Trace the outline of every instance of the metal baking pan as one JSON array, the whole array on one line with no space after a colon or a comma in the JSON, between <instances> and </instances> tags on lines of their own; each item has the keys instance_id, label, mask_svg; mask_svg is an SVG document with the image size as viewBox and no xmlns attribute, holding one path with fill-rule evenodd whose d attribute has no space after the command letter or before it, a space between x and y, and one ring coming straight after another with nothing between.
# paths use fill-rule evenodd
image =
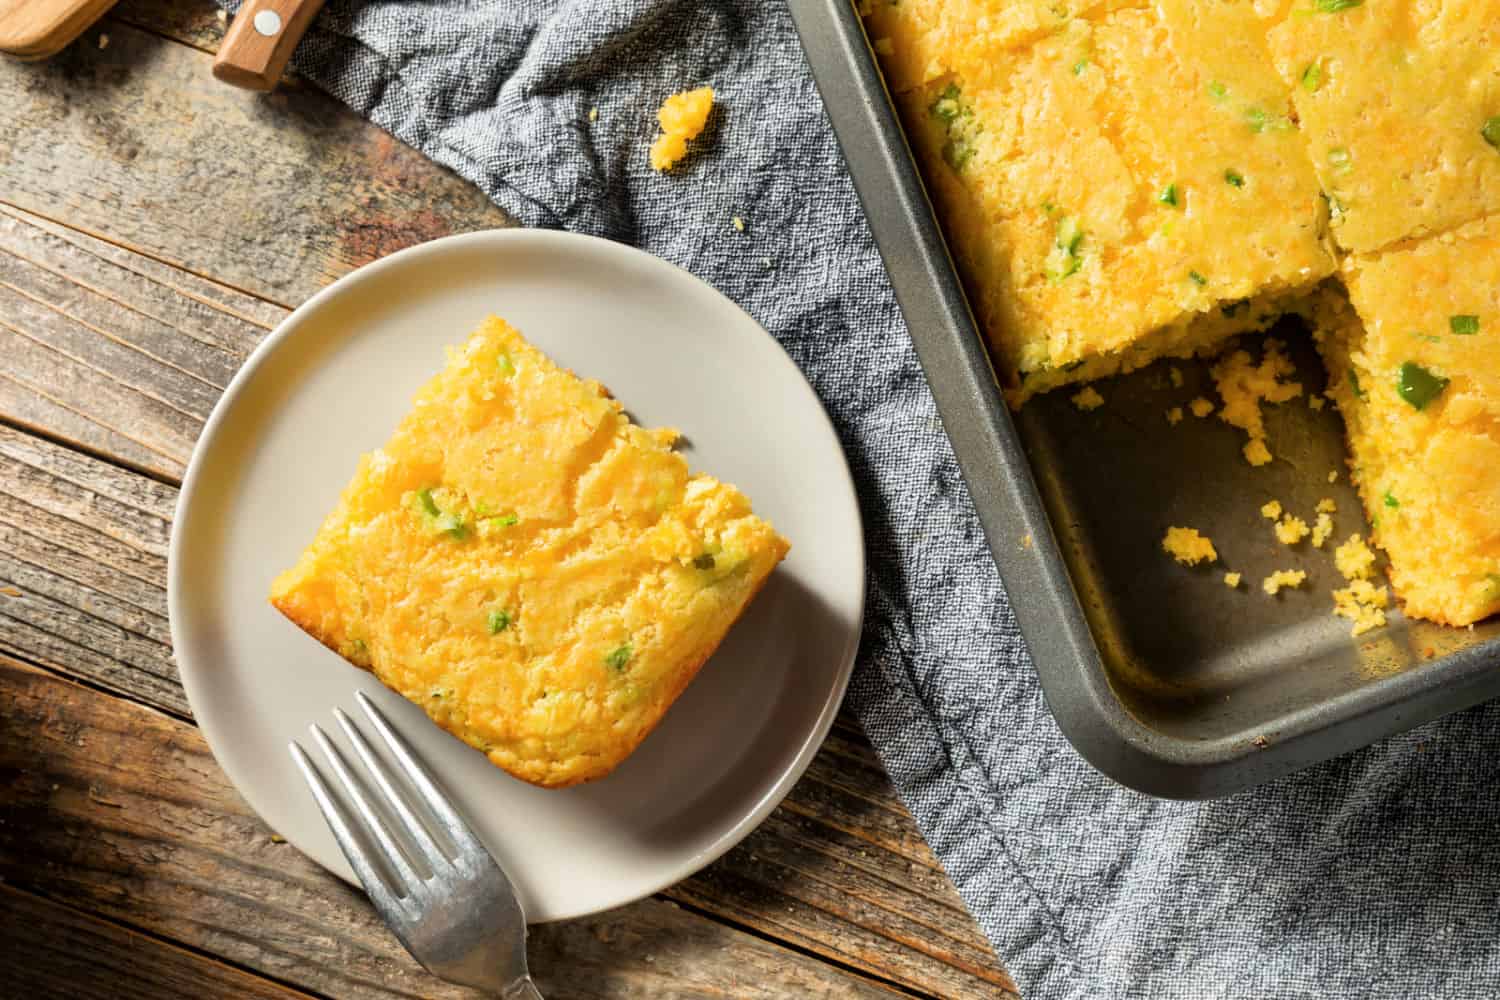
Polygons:
<instances>
[{"instance_id":1,"label":"metal baking pan","mask_svg":"<svg viewBox=\"0 0 1500 1000\"><path fill-rule=\"evenodd\" d=\"M1352 640L1348 622L1332 616L1330 590L1342 583L1327 551L1278 544L1257 508L1272 497L1306 518L1325 495L1338 502L1337 538L1369 530L1347 479L1341 421L1332 405L1317 413L1302 400L1267 409L1270 441L1279 461L1255 470L1241 459L1241 433L1214 418L1167 426L1165 410L1201 394L1214 398L1206 365L1175 361L1187 384L1173 388L1163 364L1097 384L1108 405L1087 414L1070 405L1066 389L1037 397L1015 414L1008 410L852 0L791 0L790 7L804 47L1053 713L1066 736L1091 764L1125 786L1166 798L1210 798L1262 783L1500 694L1500 621L1454 630L1392 615L1389 626ZM1194 525L1215 540L1223 562L1211 570L1188 571L1164 556L1159 539L1172 524ZM1275 332L1287 342L1307 391L1321 391L1324 377L1305 330L1291 319ZM1259 592L1259 581L1274 568L1308 569L1308 585L1273 600ZM1221 583L1226 568L1245 575L1238 591Z\"/></svg>"}]
</instances>

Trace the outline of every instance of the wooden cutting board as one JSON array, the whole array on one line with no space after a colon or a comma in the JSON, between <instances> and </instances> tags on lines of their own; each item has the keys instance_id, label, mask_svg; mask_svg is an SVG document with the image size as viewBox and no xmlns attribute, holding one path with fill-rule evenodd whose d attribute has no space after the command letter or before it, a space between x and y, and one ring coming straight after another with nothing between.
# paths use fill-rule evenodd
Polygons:
<instances>
[{"instance_id":1,"label":"wooden cutting board","mask_svg":"<svg viewBox=\"0 0 1500 1000\"><path fill-rule=\"evenodd\" d=\"M72 41L112 6L115 0L0 0L0 51L25 60L42 59L52 55Z\"/></svg>"}]
</instances>

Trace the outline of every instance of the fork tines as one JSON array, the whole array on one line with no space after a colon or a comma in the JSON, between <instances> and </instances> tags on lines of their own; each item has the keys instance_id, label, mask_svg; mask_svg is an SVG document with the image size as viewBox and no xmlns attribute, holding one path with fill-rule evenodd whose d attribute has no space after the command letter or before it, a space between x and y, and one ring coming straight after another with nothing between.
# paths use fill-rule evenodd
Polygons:
<instances>
[{"instance_id":1,"label":"fork tines","mask_svg":"<svg viewBox=\"0 0 1500 1000\"><path fill-rule=\"evenodd\" d=\"M378 790L388 814L376 807L362 782L356 778L343 754L318 724L310 725L312 737L328 761L343 792L354 805L354 815L340 802L301 746L294 741L289 747L338 843L372 898L384 893L393 900L403 900L421 891L431 876L451 873L489 855L434 781L424 764L363 691L356 693L357 700L411 788L429 813L428 822L419 819L390 769L344 711L334 708L337 721ZM452 847L446 851L431 833L432 826L441 831ZM393 830L387 816L393 816L400 831ZM416 847L414 855L400 841L404 837L406 844Z\"/></svg>"}]
</instances>

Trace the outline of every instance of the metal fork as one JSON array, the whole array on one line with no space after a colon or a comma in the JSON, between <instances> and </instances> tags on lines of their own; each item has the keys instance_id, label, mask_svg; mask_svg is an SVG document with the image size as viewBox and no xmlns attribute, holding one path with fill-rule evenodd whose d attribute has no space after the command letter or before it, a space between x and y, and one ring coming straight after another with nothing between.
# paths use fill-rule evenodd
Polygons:
<instances>
[{"instance_id":1,"label":"metal fork","mask_svg":"<svg viewBox=\"0 0 1500 1000\"><path fill-rule=\"evenodd\" d=\"M335 717L378 788L408 846L403 846L388 820L377 810L340 751L317 724L310 725L311 735L328 760L339 783L355 807L356 817L336 798L304 749L294 740L288 746L342 850L383 919L414 958L435 975L450 982L495 993L506 1000L542 1000L529 975L525 950L526 922L511 881L440 790L426 766L362 691L355 697L429 815L424 824L397 785L390 770L344 711L334 708ZM440 846L434 832L446 839L448 849Z\"/></svg>"}]
</instances>

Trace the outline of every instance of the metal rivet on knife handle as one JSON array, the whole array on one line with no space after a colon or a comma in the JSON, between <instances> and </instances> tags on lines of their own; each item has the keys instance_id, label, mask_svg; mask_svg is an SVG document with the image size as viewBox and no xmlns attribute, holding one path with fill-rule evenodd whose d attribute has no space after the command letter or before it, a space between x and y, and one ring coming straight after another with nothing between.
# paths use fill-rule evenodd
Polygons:
<instances>
[{"instance_id":1,"label":"metal rivet on knife handle","mask_svg":"<svg viewBox=\"0 0 1500 1000\"><path fill-rule=\"evenodd\" d=\"M221 44L213 66L215 78L232 85L254 90L269 91L279 81L294 49L322 5L323 0L246 0L232 22Z\"/></svg>"}]
</instances>

